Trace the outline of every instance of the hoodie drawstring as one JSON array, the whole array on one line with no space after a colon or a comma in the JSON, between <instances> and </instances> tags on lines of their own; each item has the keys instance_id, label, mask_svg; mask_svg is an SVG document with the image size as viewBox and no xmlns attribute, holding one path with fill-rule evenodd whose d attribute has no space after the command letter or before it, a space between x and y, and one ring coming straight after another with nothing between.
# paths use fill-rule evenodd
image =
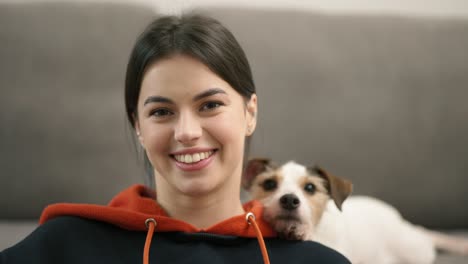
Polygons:
<instances>
[{"instance_id":1,"label":"hoodie drawstring","mask_svg":"<svg viewBox=\"0 0 468 264\"><path fill-rule=\"evenodd\" d=\"M246 214L246 220L249 225L253 225L254 227L257 238L261 251L263 258L263 260L264 264L270 264L269 258L265 243L261 231L258 226L256 222L255 215L251 212L250 212Z\"/></svg>"},{"instance_id":2,"label":"hoodie drawstring","mask_svg":"<svg viewBox=\"0 0 468 264\"><path fill-rule=\"evenodd\" d=\"M269 258L265 243L261 231L258 226L256 222L255 216L252 212L246 213L246 220L249 225L253 225L261 251L263 259L264 264L270 264ZM143 264L149 264L149 257L150 247L155 228L157 226L157 222L153 218L149 218L145 220L145 224L148 230L144 248L143 259Z\"/></svg>"},{"instance_id":3,"label":"hoodie drawstring","mask_svg":"<svg viewBox=\"0 0 468 264\"><path fill-rule=\"evenodd\" d=\"M152 218L148 218L147 220L146 218L145 224L148 230L144 248L143 259L143 264L149 264L149 257L150 247L154 231L157 224L157 222Z\"/></svg>"}]
</instances>

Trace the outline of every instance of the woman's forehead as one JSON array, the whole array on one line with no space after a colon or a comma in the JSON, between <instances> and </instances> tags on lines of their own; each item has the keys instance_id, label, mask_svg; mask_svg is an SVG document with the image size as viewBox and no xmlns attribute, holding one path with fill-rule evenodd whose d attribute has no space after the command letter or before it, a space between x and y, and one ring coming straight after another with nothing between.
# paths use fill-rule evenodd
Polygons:
<instances>
[{"instance_id":1,"label":"woman's forehead","mask_svg":"<svg viewBox=\"0 0 468 264\"><path fill-rule=\"evenodd\" d=\"M197 60L188 56L178 55L156 62L150 66L144 75L141 87L140 95L144 101L146 96L154 95L174 97L192 97L209 90L219 90L224 91L224 94L230 96L237 93L229 84L213 72L205 65ZM223 93L218 94L223 95Z\"/></svg>"}]
</instances>

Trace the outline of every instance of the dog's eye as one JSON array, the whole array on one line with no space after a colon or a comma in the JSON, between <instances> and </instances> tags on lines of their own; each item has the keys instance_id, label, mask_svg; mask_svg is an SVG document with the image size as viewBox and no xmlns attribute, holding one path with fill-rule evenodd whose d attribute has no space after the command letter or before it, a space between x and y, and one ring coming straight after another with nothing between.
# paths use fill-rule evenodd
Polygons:
<instances>
[{"instance_id":1,"label":"dog's eye","mask_svg":"<svg viewBox=\"0 0 468 264\"><path fill-rule=\"evenodd\" d=\"M312 194L314 193L316 188L314 184L310 183L308 183L304 186L304 190L309 193Z\"/></svg>"},{"instance_id":2,"label":"dog's eye","mask_svg":"<svg viewBox=\"0 0 468 264\"><path fill-rule=\"evenodd\" d=\"M271 179L266 179L268 180L265 180L262 184L263 189L266 191L271 191L275 189L276 189L277 185L277 182L275 180Z\"/></svg>"}]
</instances>

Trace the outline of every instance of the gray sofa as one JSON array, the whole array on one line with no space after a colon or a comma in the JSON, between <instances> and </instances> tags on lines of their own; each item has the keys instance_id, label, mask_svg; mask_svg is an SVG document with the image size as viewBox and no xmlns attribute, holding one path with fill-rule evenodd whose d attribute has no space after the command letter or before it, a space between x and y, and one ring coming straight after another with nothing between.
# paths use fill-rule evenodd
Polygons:
<instances>
[{"instance_id":1,"label":"gray sofa","mask_svg":"<svg viewBox=\"0 0 468 264\"><path fill-rule=\"evenodd\" d=\"M397 16L336 15L307 11L244 9L210 7L201 10L218 18L232 30L244 47L252 66L259 96L259 122L249 155L270 157L280 163L292 159L305 164L319 164L336 174L352 180L355 186L355 193L375 196L392 204L410 221L428 227L468 237L468 177L468 66L468 19ZM58 202L105 203L120 190L134 183L144 183L141 155L136 151L125 118L123 100L123 83L126 63L133 41L146 24L159 14L153 9L142 5L81 3L0 3L0 219L0 250L17 242L34 229L41 210L48 204ZM438 264L467 263L463 257L441 254L437 260Z\"/></svg>"}]
</instances>

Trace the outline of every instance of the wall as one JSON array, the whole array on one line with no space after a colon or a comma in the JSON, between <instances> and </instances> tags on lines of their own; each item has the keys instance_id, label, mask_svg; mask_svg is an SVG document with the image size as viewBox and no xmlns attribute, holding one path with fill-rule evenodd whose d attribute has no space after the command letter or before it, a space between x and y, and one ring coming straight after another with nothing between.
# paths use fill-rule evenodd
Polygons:
<instances>
[{"instance_id":1,"label":"wall","mask_svg":"<svg viewBox=\"0 0 468 264\"><path fill-rule=\"evenodd\" d=\"M287 1L283 0L169 0L104 0L100 2L139 2L147 4L156 8L160 11L166 13L177 13L183 9L204 6L209 6L213 5L222 6L246 6L268 8L312 9L319 10L325 12L353 13L386 14L414 15L423 16L447 16L468 17L468 0L337 0L333 1L325 0L291 0ZM0 0L0 2L46 2L43 0ZM98 0L57 0L65 2L83 2L96 1Z\"/></svg>"}]
</instances>

